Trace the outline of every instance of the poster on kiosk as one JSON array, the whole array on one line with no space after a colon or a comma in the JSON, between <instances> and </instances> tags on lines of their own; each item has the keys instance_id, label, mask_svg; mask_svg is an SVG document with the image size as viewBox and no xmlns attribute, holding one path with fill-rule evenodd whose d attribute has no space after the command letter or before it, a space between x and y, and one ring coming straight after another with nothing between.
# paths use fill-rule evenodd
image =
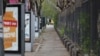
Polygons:
<instances>
[{"instance_id":1,"label":"poster on kiosk","mask_svg":"<svg viewBox=\"0 0 100 56\"><path fill-rule=\"evenodd\" d=\"M18 35L19 35L18 32L19 28L18 30L19 26L18 19L18 7L6 7L6 11L3 19L4 23L4 47L5 51L18 51L18 46L19 42L18 44L18 38L19 40Z\"/></svg>"},{"instance_id":2,"label":"poster on kiosk","mask_svg":"<svg viewBox=\"0 0 100 56\"><path fill-rule=\"evenodd\" d=\"M18 56L24 56L24 30L22 30L24 27L24 17L21 16L24 16L24 5L23 4L19 4L9 5L11 4L7 5L5 15L4 13L3 21L4 27L3 25L4 33L4 48L6 56L15 56L13 55Z\"/></svg>"},{"instance_id":3,"label":"poster on kiosk","mask_svg":"<svg viewBox=\"0 0 100 56\"><path fill-rule=\"evenodd\" d=\"M25 51L33 51L32 48L33 50L32 45L33 47L32 43L33 45L32 41L33 41L31 37L31 7L30 0L25 0Z\"/></svg>"},{"instance_id":4,"label":"poster on kiosk","mask_svg":"<svg viewBox=\"0 0 100 56\"><path fill-rule=\"evenodd\" d=\"M30 42L31 40L30 36L31 38L30 33L31 35L30 30L30 26L31 28L30 24L31 14L29 13L25 13L25 42Z\"/></svg>"},{"instance_id":5,"label":"poster on kiosk","mask_svg":"<svg viewBox=\"0 0 100 56\"><path fill-rule=\"evenodd\" d=\"M30 4L30 0L25 0L25 42L30 42L31 41L30 32L30 28L31 28L30 26L31 22L30 24L31 20L30 22L31 18L31 11Z\"/></svg>"}]
</instances>

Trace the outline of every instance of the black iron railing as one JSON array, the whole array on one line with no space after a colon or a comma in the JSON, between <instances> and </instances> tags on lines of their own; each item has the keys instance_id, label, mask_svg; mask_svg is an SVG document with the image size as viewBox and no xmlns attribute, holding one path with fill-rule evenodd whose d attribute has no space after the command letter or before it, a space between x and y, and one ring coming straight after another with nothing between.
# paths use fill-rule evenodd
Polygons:
<instances>
[{"instance_id":1,"label":"black iron railing","mask_svg":"<svg viewBox=\"0 0 100 56\"><path fill-rule=\"evenodd\" d=\"M96 1L94 5L93 3L95 2L89 0L84 0L86 1L79 2L75 2L75 4L72 4L67 8L59 14L58 18L59 18L57 26L58 30L59 28L59 32L61 31L64 33L61 35L66 35L68 37L65 37L71 40L75 45L76 46L80 47L83 53L88 55L91 56L100 56L100 35L99 37L100 33L100 28L99 30L100 26L100 14L99 16L100 12L99 14L98 11L95 11L99 9L94 6L98 6L96 5ZM66 44L66 43L67 42L63 43ZM76 0L79 1L81 0ZM64 36L63 37L65 38Z\"/></svg>"}]
</instances>

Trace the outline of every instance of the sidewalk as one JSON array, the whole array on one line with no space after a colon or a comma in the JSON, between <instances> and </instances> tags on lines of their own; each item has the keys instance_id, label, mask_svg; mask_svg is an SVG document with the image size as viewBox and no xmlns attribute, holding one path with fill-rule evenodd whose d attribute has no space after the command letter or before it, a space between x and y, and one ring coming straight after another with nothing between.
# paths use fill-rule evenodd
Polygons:
<instances>
[{"instance_id":1,"label":"sidewalk","mask_svg":"<svg viewBox=\"0 0 100 56\"><path fill-rule=\"evenodd\" d=\"M27 53L27 55L29 56L28 54L32 54L30 56L65 56L69 56L69 55L66 49L59 38L52 25L48 25L46 30L44 31L40 37L44 38L43 39L43 42L42 42L40 47L38 51L36 52L31 53Z\"/></svg>"}]
</instances>

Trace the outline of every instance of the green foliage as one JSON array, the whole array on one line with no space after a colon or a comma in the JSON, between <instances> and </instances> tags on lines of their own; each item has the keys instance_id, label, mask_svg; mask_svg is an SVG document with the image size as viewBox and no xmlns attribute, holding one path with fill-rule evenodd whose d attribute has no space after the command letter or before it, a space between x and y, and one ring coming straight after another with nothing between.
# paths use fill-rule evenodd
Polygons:
<instances>
[{"instance_id":1,"label":"green foliage","mask_svg":"<svg viewBox=\"0 0 100 56\"><path fill-rule=\"evenodd\" d=\"M81 12L80 15L80 25L84 27L84 32L86 29L86 32L89 27L90 29L90 22L89 18L90 20L88 13L85 12Z\"/></svg>"},{"instance_id":2,"label":"green foliage","mask_svg":"<svg viewBox=\"0 0 100 56\"><path fill-rule=\"evenodd\" d=\"M60 32L59 32L62 37L64 34L64 28L63 26L60 30Z\"/></svg>"},{"instance_id":3,"label":"green foliage","mask_svg":"<svg viewBox=\"0 0 100 56\"><path fill-rule=\"evenodd\" d=\"M72 33L72 32L71 28L67 27L66 27L65 31L69 34L66 35L70 38L70 33Z\"/></svg>"},{"instance_id":4,"label":"green foliage","mask_svg":"<svg viewBox=\"0 0 100 56\"><path fill-rule=\"evenodd\" d=\"M67 27L66 31L69 33L71 32L71 29Z\"/></svg>"},{"instance_id":5,"label":"green foliage","mask_svg":"<svg viewBox=\"0 0 100 56\"><path fill-rule=\"evenodd\" d=\"M46 17L53 18L56 16L57 12L46 0L44 0L43 4L42 5L42 15Z\"/></svg>"},{"instance_id":6,"label":"green foliage","mask_svg":"<svg viewBox=\"0 0 100 56\"><path fill-rule=\"evenodd\" d=\"M81 12L80 15L80 21L81 33L80 31L81 35L81 38L82 42L81 46L83 50L85 53L89 53L90 49L90 17L88 13L86 12Z\"/></svg>"},{"instance_id":7,"label":"green foliage","mask_svg":"<svg viewBox=\"0 0 100 56\"><path fill-rule=\"evenodd\" d=\"M42 11L41 9L42 13L43 14L41 15L46 17L54 20L54 25L56 28L57 24L58 15L58 11L51 6L46 0L44 0L44 2L42 4ZM56 0L49 0L56 5L55 2L56 4Z\"/></svg>"},{"instance_id":8,"label":"green foliage","mask_svg":"<svg viewBox=\"0 0 100 56\"><path fill-rule=\"evenodd\" d=\"M54 23L54 27L58 27L57 26L58 14L56 14L56 15L53 19Z\"/></svg>"},{"instance_id":9,"label":"green foliage","mask_svg":"<svg viewBox=\"0 0 100 56\"><path fill-rule=\"evenodd\" d=\"M96 43L96 47L94 51L95 55L97 56L98 52L100 49L100 40L96 41L95 45Z\"/></svg>"},{"instance_id":10,"label":"green foliage","mask_svg":"<svg viewBox=\"0 0 100 56\"><path fill-rule=\"evenodd\" d=\"M57 1L58 0L49 0L56 5Z\"/></svg>"}]
</instances>

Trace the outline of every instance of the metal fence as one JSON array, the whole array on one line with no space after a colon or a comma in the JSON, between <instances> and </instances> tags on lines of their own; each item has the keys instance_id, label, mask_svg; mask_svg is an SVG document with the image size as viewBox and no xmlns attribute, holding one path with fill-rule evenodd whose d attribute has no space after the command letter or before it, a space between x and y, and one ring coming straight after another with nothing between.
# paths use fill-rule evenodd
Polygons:
<instances>
[{"instance_id":1,"label":"metal fence","mask_svg":"<svg viewBox=\"0 0 100 56\"><path fill-rule=\"evenodd\" d=\"M88 54L90 56L100 56L100 35L99 37L100 33L100 28L99 30L100 26L100 13L99 13L91 15L91 12L93 12L90 5L91 5L91 2L89 0L85 0L82 2L80 2L82 4L77 4L78 2L76 4L78 5L73 4L75 5L72 5L64 10L60 15L59 13L58 27L56 28L60 28L60 31L62 27L64 27L63 30L64 28L64 32L63 36L65 34L74 44L78 46L82 49L83 53ZM94 16L94 18L98 18L96 15L97 15L99 14L99 19L97 20L98 19L93 19L90 17ZM76 0L78 1L80 0Z\"/></svg>"},{"instance_id":2,"label":"metal fence","mask_svg":"<svg viewBox=\"0 0 100 56\"><path fill-rule=\"evenodd\" d=\"M57 29L59 32L61 36L63 36L65 27L66 25L66 11L62 12L61 12L58 17L58 23L57 21L58 25L57 23Z\"/></svg>"}]
</instances>

